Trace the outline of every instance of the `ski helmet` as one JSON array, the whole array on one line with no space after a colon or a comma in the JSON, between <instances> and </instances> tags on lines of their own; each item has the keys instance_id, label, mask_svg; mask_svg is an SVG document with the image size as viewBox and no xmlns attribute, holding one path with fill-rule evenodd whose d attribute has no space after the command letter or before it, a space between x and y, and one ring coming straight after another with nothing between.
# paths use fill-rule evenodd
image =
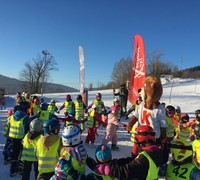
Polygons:
<instances>
[{"instance_id":1,"label":"ski helmet","mask_svg":"<svg viewBox=\"0 0 200 180\"><path fill-rule=\"evenodd\" d=\"M178 106L175 107L175 112L177 113L181 113L181 108Z\"/></svg>"},{"instance_id":2,"label":"ski helmet","mask_svg":"<svg viewBox=\"0 0 200 180\"><path fill-rule=\"evenodd\" d=\"M97 93L96 96L96 98L100 98L101 100L102 96L101 93Z\"/></svg>"},{"instance_id":3,"label":"ski helmet","mask_svg":"<svg viewBox=\"0 0 200 180\"><path fill-rule=\"evenodd\" d=\"M8 117L12 115L13 114L13 110L11 109L9 109L7 113L7 115Z\"/></svg>"},{"instance_id":4,"label":"ski helmet","mask_svg":"<svg viewBox=\"0 0 200 180\"><path fill-rule=\"evenodd\" d=\"M119 99L115 98L113 101L115 104L115 102L119 102Z\"/></svg>"},{"instance_id":5,"label":"ski helmet","mask_svg":"<svg viewBox=\"0 0 200 180\"><path fill-rule=\"evenodd\" d=\"M77 101L82 101L82 96L80 95L77 96Z\"/></svg>"},{"instance_id":6,"label":"ski helmet","mask_svg":"<svg viewBox=\"0 0 200 180\"><path fill-rule=\"evenodd\" d=\"M75 116L75 110L69 110L68 113L69 115L74 116Z\"/></svg>"},{"instance_id":7,"label":"ski helmet","mask_svg":"<svg viewBox=\"0 0 200 180\"><path fill-rule=\"evenodd\" d=\"M112 112L116 112L118 109L118 107L116 106L112 106L111 109Z\"/></svg>"},{"instance_id":8,"label":"ski helmet","mask_svg":"<svg viewBox=\"0 0 200 180\"><path fill-rule=\"evenodd\" d=\"M140 144L141 143L151 141L155 142L156 140L155 136L155 132L151 126L145 125L140 125L142 126L138 126L135 130L134 134L135 142L136 143Z\"/></svg>"},{"instance_id":9,"label":"ski helmet","mask_svg":"<svg viewBox=\"0 0 200 180\"><path fill-rule=\"evenodd\" d=\"M43 129L44 135L49 134L58 134L59 133L60 125L59 121L58 120L54 118L55 119L50 119L44 122L43 127Z\"/></svg>"},{"instance_id":10,"label":"ski helmet","mask_svg":"<svg viewBox=\"0 0 200 180\"><path fill-rule=\"evenodd\" d=\"M78 145L81 141L81 131L79 127L79 126L72 124L68 124L64 129L62 133L62 140L63 146L74 146Z\"/></svg>"},{"instance_id":11,"label":"ski helmet","mask_svg":"<svg viewBox=\"0 0 200 180\"><path fill-rule=\"evenodd\" d=\"M29 126L30 128L30 132L33 133L42 133L43 131L43 121L37 118L31 121Z\"/></svg>"},{"instance_id":12,"label":"ski helmet","mask_svg":"<svg viewBox=\"0 0 200 180\"><path fill-rule=\"evenodd\" d=\"M166 108L166 114L169 116L173 116L175 114L175 110L174 106L170 105L166 106L165 110Z\"/></svg>"},{"instance_id":13,"label":"ski helmet","mask_svg":"<svg viewBox=\"0 0 200 180\"><path fill-rule=\"evenodd\" d=\"M194 129L194 134L199 137L200 137L200 124L195 124Z\"/></svg>"},{"instance_id":14,"label":"ski helmet","mask_svg":"<svg viewBox=\"0 0 200 180\"><path fill-rule=\"evenodd\" d=\"M53 99L49 102L52 103L56 103L55 99Z\"/></svg>"},{"instance_id":15,"label":"ski helmet","mask_svg":"<svg viewBox=\"0 0 200 180\"><path fill-rule=\"evenodd\" d=\"M21 101L19 104L19 110L23 111L24 112L28 112L26 111L30 108L30 104L26 101Z\"/></svg>"},{"instance_id":16,"label":"ski helmet","mask_svg":"<svg viewBox=\"0 0 200 180\"><path fill-rule=\"evenodd\" d=\"M43 102L42 104L41 102L40 109L43 110L47 110L48 106L48 104Z\"/></svg>"},{"instance_id":17,"label":"ski helmet","mask_svg":"<svg viewBox=\"0 0 200 180\"><path fill-rule=\"evenodd\" d=\"M66 95L66 100L71 100L71 95L69 94Z\"/></svg>"},{"instance_id":18,"label":"ski helmet","mask_svg":"<svg viewBox=\"0 0 200 180\"><path fill-rule=\"evenodd\" d=\"M200 110L196 110L195 113L196 118L199 122L200 120Z\"/></svg>"},{"instance_id":19,"label":"ski helmet","mask_svg":"<svg viewBox=\"0 0 200 180\"><path fill-rule=\"evenodd\" d=\"M184 113L183 115L182 113L180 119L182 123L187 123L189 120L189 115Z\"/></svg>"},{"instance_id":20,"label":"ski helmet","mask_svg":"<svg viewBox=\"0 0 200 180\"><path fill-rule=\"evenodd\" d=\"M173 140L170 145L170 149L172 154L173 159L177 162L182 162L188 158L190 158L188 157L192 158L192 147L191 150L189 150L191 146L190 142L185 140L186 139L175 139L177 140ZM184 148L185 146L185 150Z\"/></svg>"}]
</instances>

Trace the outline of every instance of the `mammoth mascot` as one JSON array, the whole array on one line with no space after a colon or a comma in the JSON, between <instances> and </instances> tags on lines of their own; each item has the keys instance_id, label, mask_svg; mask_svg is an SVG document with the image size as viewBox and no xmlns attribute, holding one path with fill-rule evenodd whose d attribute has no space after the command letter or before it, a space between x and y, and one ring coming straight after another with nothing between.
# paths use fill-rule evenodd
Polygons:
<instances>
[{"instance_id":1,"label":"mammoth mascot","mask_svg":"<svg viewBox=\"0 0 200 180\"><path fill-rule=\"evenodd\" d=\"M138 107L133 114L133 115L128 123L127 127L127 131L131 131L134 125L137 124L137 126L144 125L149 125L155 130L156 134L156 139L159 143L166 138L166 125L167 127L166 121L166 117L165 108L159 101L162 95L163 91L162 85L160 79L153 76L147 76L144 81L143 94L144 95L141 95L143 99L143 101ZM132 152L133 156L137 155L138 147L137 148L135 143L132 150ZM134 139L134 133L132 133L132 137L130 138Z\"/></svg>"}]
</instances>

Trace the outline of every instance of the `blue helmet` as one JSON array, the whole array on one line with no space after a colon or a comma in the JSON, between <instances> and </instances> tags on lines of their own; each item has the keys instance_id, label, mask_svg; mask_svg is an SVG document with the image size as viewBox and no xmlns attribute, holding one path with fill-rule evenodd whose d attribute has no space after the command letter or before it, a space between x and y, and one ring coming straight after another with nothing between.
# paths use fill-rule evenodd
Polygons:
<instances>
[{"instance_id":1,"label":"blue helmet","mask_svg":"<svg viewBox=\"0 0 200 180\"><path fill-rule=\"evenodd\" d=\"M42 104L41 102L40 109L43 110L47 110L48 106L48 104L43 102Z\"/></svg>"},{"instance_id":2,"label":"blue helmet","mask_svg":"<svg viewBox=\"0 0 200 180\"><path fill-rule=\"evenodd\" d=\"M75 116L75 110L70 110L69 109L68 114L71 115Z\"/></svg>"},{"instance_id":3,"label":"blue helmet","mask_svg":"<svg viewBox=\"0 0 200 180\"><path fill-rule=\"evenodd\" d=\"M44 135L49 134L58 134L59 133L60 125L59 120L58 120L54 118L55 119L50 119L45 122L44 121L43 128Z\"/></svg>"}]
</instances>

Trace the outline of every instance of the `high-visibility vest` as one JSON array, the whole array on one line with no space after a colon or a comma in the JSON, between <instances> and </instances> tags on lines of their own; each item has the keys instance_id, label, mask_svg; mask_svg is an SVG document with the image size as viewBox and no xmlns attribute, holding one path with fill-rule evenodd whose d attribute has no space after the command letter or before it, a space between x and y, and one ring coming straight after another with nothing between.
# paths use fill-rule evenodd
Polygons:
<instances>
[{"instance_id":1,"label":"high-visibility vest","mask_svg":"<svg viewBox=\"0 0 200 180\"><path fill-rule=\"evenodd\" d=\"M77 102L79 101L75 102L75 109L76 115L75 116L76 120L80 120L84 118L84 111L83 102Z\"/></svg>"},{"instance_id":2,"label":"high-visibility vest","mask_svg":"<svg viewBox=\"0 0 200 180\"><path fill-rule=\"evenodd\" d=\"M98 122L99 121L94 121L94 112L93 110L87 118L87 127L90 128L94 127L98 127ZM95 124L93 123L95 122Z\"/></svg>"},{"instance_id":3,"label":"high-visibility vest","mask_svg":"<svg viewBox=\"0 0 200 180\"><path fill-rule=\"evenodd\" d=\"M38 159L38 169L39 173L43 173L54 172L55 167L58 161L59 156L58 151L58 149L60 145L60 137L58 138L56 142L49 147L45 147L41 142L42 135L38 141L37 142L37 146L36 144L37 149L36 151L36 155Z\"/></svg>"},{"instance_id":4,"label":"high-visibility vest","mask_svg":"<svg viewBox=\"0 0 200 180\"><path fill-rule=\"evenodd\" d=\"M183 128L181 129L179 124L177 129L178 130L176 130L178 134L178 138L184 139L187 140L190 138L190 127Z\"/></svg>"},{"instance_id":5,"label":"high-visibility vest","mask_svg":"<svg viewBox=\"0 0 200 180\"><path fill-rule=\"evenodd\" d=\"M138 156L135 158L138 158L141 154L143 155L148 159L149 163L149 168L148 173L146 179L147 180L157 180L158 178L158 173L159 169L156 165L152 159L148 154L146 151L141 151L143 152L140 152Z\"/></svg>"},{"instance_id":6,"label":"high-visibility vest","mask_svg":"<svg viewBox=\"0 0 200 180\"><path fill-rule=\"evenodd\" d=\"M65 108L64 106L64 112L69 112L67 111L72 110L73 102L71 101L65 101L64 104Z\"/></svg>"},{"instance_id":7,"label":"high-visibility vest","mask_svg":"<svg viewBox=\"0 0 200 180\"><path fill-rule=\"evenodd\" d=\"M53 114L55 113L56 106L55 105L49 104L47 110L48 111Z\"/></svg>"},{"instance_id":8,"label":"high-visibility vest","mask_svg":"<svg viewBox=\"0 0 200 180\"><path fill-rule=\"evenodd\" d=\"M50 112L46 110L41 110L40 113L39 119L43 121L46 121L50 119Z\"/></svg>"},{"instance_id":9,"label":"high-visibility vest","mask_svg":"<svg viewBox=\"0 0 200 180\"><path fill-rule=\"evenodd\" d=\"M176 126L173 122L172 118L168 117L166 118L167 122L167 127L166 131L167 137L174 137L174 131L176 127Z\"/></svg>"},{"instance_id":10,"label":"high-visibility vest","mask_svg":"<svg viewBox=\"0 0 200 180\"><path fill-rule=\"evenodd\" d=\"M169 163L167 166L166 179L169 180L181 180L185 179L188 180L190 179L190 175L191 171L195 168L195 165L191 163L184 164L179 166L177 165L172 164L174 163Z\"/></svg>"},{"instance_id":11,"label":"high-visibility vest","mask_svg":"<svg viewBox=\"0 0 200 180\"><path fill-rule=\"evenodd\" d=\"M80 173L84 174L85 173L86 165L86 156L85 159L83 159L82 163L80 163L73 157L71 157L71 164L74 169L75 170L76 170ZM70 154L66 151L64 151L62 155L62 157L66 157L64 158L69 161L70 159ZM71 179L71 178L68 174L67 179Z\"/></svg>"},{"instance_id":12,"label":"high-visibility vest","mask_svg":"<svg viewBox=\"0 0 200 180\"><path fill-rule=\"evenodd\" d=\"M25 117L27 117L27 115L26 115L22 118L18 120L14 120L14 115L10 116L11 118L10 117L9 137L18 139L22 139L24 137L25 133L23 122Z\"/></svg>"},{"instance_id":13,"label":"high-visibility vest","mask_svg":"<svg viewBox=\"0 0 200 180\"><path fill-rule=\"evenodd\" d=\"M40 105L33 105L33 115L35 115L39 112L37 111L40 111Z\"/></svg>"},{"instance_id":14,"label":"high-visibility vest","mask_svg":"<svg viewBox=\"0 0 200 180\"><path fill-rule=\"evenodd\" d=\"M192 146L194 157L194 161L197 166L200 167L200 140L197 140L197 139L193 141Z\"/></svg>"},{"instance_id":15,"label":"high-visibility vest","mask_svg":"<svg viewBox=\"0 0 200 180\"><path fill-rule=\"evenodd\" d=\"M7 119L7 121L5 125L4 126L3 135L8 135L9 134L10 122L11 117L10 115Z\"/></svg>"},{"instance_id":16,"label":"high-visibility vest","mask_svg":"<svg viewBox=\"0 0 200 180\"><path fill-rule=\"evenodd\" d=\"M94 104L97 105L98 110L98 114L102 114L102 111L103 101L100 101L94 100Z\"/></svg>"},{"instance_id":17,"label":"high-visibility vest","mask_svg":"<svg viewBox=\"0 0 200 180\"><path fill-rule=\"evenodd\" d=\"M28 134L26 134L23 140L23 148L22 153L21 160L26 161L38 161L38 159L36 157L36 144L40 137L41 136L39 136L32 140L28 139Z\"/></svg>"}]
</instances>

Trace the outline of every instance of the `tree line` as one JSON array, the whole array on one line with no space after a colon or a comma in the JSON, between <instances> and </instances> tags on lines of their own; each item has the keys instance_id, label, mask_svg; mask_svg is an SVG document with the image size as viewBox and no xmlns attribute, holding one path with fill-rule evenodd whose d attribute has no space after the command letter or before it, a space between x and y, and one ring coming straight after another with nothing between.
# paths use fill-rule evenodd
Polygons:
<instances>
[{"instance_id":1,"label":"tree line","mask_svg":"<svg viewBox=\"0 0 200 180\"><path fill-rule=\"evenodd\" d=\"M43 93L44 91L45 85L48 81L50 77L50 73L53 71L58 70L57 63L53 55L47 51L42 51L43 56L38 56L37 58L33 58L31 62L30 61L25 63L23 68L20 72L20 80L23 81L23 88L24 90L34 94L37 93ZM146 65L147 75L153 75L157 77L161 77L163 75L172 75L173 77L186 78L200 78L200 66L195 67L183 70L179 70L179 68L170 61L164 61L162 58L164 53L160 51L155 51L147 54L147 63ZM107 89L118 88L122 83L126 83L130 80L132 68L132 60L131 56L126 58L122 58L114 64L113 69L111 75L111 81L106 84L99 84L97 89ZM93 85L91 82L86 88L89 90L94 90Z\"/></svg>"}]
</instances>

